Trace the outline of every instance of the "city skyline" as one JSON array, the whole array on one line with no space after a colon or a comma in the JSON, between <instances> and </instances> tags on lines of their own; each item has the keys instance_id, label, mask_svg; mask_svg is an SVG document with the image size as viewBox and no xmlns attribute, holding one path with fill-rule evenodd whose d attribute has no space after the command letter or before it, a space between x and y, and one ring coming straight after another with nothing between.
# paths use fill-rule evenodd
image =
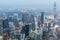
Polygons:
<instances>
[{"instance_id":1,"label":"city skyline","mask_svg":"<svg viewBox=\"0 0 60 40\"><path fill-rule=\"evenodd\" d=\"M53 10L53 9L54 5L53 7L54 3L55 0L0 0L0 8L35 8L45 10ZM56 2L57 8L56 6L58 12L59 10L60 12L60 1L59 3L60 0L56 0Z\"/></svg>"},{"instance_id":2,"label":"city skyline","mask_svg":"<svg viewBox=\"0 0 60 40\"><path fill-rule=\"evenodd\" d=\"M0 0L0 40L60 40L60 0Z\"/></svg>"}]
</instances>

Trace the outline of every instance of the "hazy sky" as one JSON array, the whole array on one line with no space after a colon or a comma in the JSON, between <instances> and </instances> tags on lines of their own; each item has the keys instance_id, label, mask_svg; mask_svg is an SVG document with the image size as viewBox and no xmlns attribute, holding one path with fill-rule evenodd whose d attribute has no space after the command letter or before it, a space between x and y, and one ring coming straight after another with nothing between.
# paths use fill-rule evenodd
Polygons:
<instances>
[{"instance_id":1,"label":"hazy sky","mask_svg":"<svg viewBox=\"0 0 60 40\"><path fill-rule=\"evenodd\" d=\"M47 9L52 9L53 7L54 0L0 0L0 8L34 8ZM60 0L56 0L57 6L57 10L60 10Z\"/></svg>"}]
</instances>

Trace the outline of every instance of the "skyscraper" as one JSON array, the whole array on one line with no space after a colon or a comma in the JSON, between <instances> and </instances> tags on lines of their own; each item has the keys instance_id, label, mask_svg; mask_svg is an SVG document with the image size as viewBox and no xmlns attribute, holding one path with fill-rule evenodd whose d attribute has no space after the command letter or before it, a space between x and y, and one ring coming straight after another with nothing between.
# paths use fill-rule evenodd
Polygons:
<instances>
[{"instance_id":1,"label":"skyscraper","mask_svg":"<svg viewBox=\"0 0 60 40\"><path fill-rule=\"evenodd\" d=\"M9 29L9 25L8 21L9 23L8 19L4 19L3 22L2 21L4 31L10 30Z\"/></svg>"},{"instance_id":2,"label":"skyscraper","mask_svg":"<svg viewBox=\"0 0 60 40\"><path fill-rule=\"evenodd\" d=\"M28 17L27 13L23 13L22 15L22 19L23 23L28 23Z\"/></svg>"},{"instance_id":3,"label":"skyscraper","mask_svg":"<svg viewBox=\"0 0 60 40\"><path fill-rule=\"evenodd\" d=\"M54 7L53 10L55 14L56 12L56 1L54 1Z\"/></svg>"},{"instance_id":4,"label":"skyscraper","mask_svg":"<svg viewBox=\"0 0 60 40\"><path fill-rule=\"evenodd\" d=\"M3 25L3 31L5 35L4 36L3 40L7 40L9 35L11 34L9 34L10 30L9 27L9 23L8 19L4 19L2 23Z\"/></svg>"},{"instance_id":5,"label":"skyscraper","mask_svg":"<svg viewBox=\"0 0 60 40\"><path fill-rule=\"evenodd\" d=\"M29 34L29 29L30 25L26 25L22 27L21 33L25 34L25 36L26 38Z\"/></svg>"},{"instance_id":6,"label":"skyscraper","mask_svg":"<svg viewBox=\"0 0 60 40\"><path fill-rule=\"evenodd\" d=\"M43 25L44 21L44 12L41 12L41 22Z\"/></svg>"},{"instance_id":7,"label":"skyscraper","mask_svg":"<svg viewBox=\"0 0 60 40\"><path fill-rule=\"evenodd\" d=\"M32 30L35 30L35 23L34 16L35 15L31 14L30 19L30 23L32 23Z\"/></svg>"},{"instance_id":8,"label":"skyscraper","mask_svg":"<svg viewBox=\"0 0 60 40\"><path fill-rule=\"evenodd\" d=\"M54 6L53 10L54 14L54 18L56 18L57 14L56 16L57 12L56 10L58 10L56 8L57 4L56 6L56 1L54 1L53 8Z\"/></svg>"},{"instance_id":9,"label":"skyscraper","mask_svg":"<svg viewBox=\"0 0 60 40\"><path fill-rule=\"evenodd\" d=\"M15 26L15 29L18 30L19 30L20 26L19 27L19 22L17 18L13 18L13 22Z\"/></svg>"}]
</instances>

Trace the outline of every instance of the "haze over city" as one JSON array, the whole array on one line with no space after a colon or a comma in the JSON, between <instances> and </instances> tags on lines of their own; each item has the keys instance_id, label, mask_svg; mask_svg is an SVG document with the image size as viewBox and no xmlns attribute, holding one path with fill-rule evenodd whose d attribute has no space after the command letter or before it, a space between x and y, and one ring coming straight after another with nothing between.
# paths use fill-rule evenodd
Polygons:
<instances>
[{"instance_id":1,"label":"haze over city","mask_svg":"<svg viewBox=\"0 0 60 40\"><path fill-rule=\"evenodd\" d=\"M0 0L0 40L60 40L60 0Z\"/></svg>"},{"instance_id":2,"label":"haze over city","mask_svg":"<svg viewBox=\"0 0 60 40\"><path fill-rule=\"evenodd\" d=\"M60 9L60 0L0 0L0 8L36 8L44 10L52 10L53 8L54 1L56 1L57 7L56 6L58 12Z\"/></svg>"}]
</instances>

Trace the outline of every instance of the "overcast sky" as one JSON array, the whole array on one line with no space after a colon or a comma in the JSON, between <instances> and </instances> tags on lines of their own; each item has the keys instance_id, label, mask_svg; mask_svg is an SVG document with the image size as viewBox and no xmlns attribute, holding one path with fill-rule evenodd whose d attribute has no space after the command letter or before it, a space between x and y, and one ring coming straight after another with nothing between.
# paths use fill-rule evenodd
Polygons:
<instances>
[{"instance_id":1,"label":"overcast sky","mask_svg":"<svg viewBox=\"0 0 60 40\"><path fill-rule=\"evenodd\" d=\"M47 9L52 9L53 8L54 0L0 0L0 8L34 8ZM60 0L56 0L57 6L57 10L60 10Z\"/></svg>"}]
</instances>

